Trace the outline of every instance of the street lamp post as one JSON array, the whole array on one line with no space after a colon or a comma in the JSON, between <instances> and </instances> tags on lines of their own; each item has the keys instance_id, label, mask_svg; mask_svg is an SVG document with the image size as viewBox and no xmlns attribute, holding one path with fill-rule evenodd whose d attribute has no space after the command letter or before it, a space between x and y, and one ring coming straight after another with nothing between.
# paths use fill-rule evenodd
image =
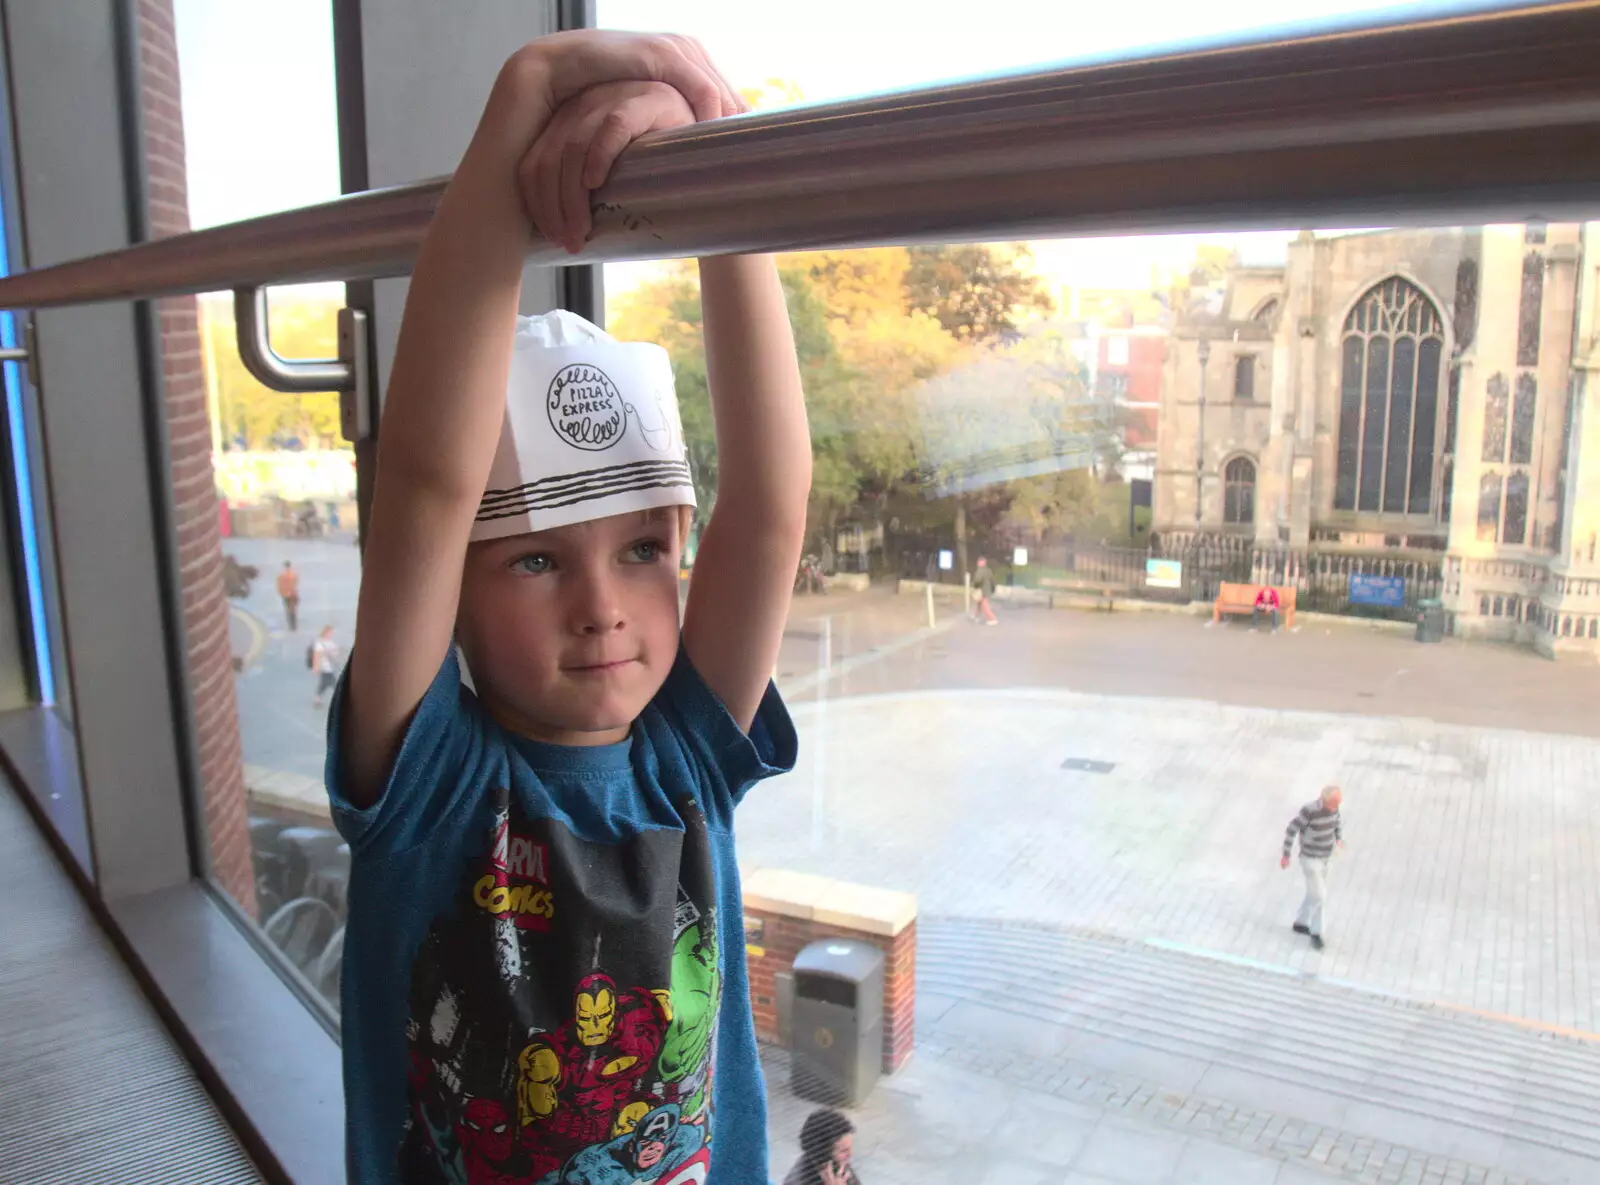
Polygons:
<instances>
[{"instance_id":1,"label":"street lamp post","mask_svg":"<svg viewBox=\"0 0 1600 1185\"><path fill-rule=\"evenodd\" d=\"M1194 509L1195 527L1195 543L1198 547L1201 532L1205 433L1206 389L1206 374L1210 351L1210 341L1202 337L1198 342L1197 353L1200 371L1199 378L1197 447L1195 467L1195 505Z\"/></svg>"}]
</instances>

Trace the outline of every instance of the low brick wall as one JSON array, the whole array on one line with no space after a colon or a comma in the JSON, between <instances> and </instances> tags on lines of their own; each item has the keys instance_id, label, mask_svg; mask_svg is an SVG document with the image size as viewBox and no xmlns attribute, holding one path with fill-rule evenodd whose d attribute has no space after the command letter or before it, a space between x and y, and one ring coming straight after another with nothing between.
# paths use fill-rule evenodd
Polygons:
<instances>
[{"instance_id":1,"label":"low brick wall","mask_svg":"<svg viewBox=\"0 0 1600 1185\"><path fill-rule=\"evenodd\" d=\"M914 1046L916 902L911 894L867 887L779 869L755 869L743 875L743 889L750 988L757 1035L764 1043L781 1044L778 977L789 973L799 952L812 942L829 937L845 937L872 943L885 954L883 1070L890 1074L906 1063Z\"/></svg>"}]
</instances>

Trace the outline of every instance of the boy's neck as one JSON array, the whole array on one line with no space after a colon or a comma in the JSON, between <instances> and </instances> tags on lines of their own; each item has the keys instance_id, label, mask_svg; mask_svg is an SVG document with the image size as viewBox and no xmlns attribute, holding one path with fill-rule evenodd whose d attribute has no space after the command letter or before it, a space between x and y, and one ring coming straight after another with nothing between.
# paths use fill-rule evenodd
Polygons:
<instances>
[{"instance_id":1,"label":"boy's neck","mask_svg":"<svg viewBox=\"0 0 1600 1185\"><path fill-rule=\"evenodd\" d=\"M564 729L522 716L493 698L480 696L480 701L494 720L505 730L525 739L547 745L581 748L594 748L621 743L631 736L632 723L616 728L594 731Z\"/></svg>"}]
</instances>

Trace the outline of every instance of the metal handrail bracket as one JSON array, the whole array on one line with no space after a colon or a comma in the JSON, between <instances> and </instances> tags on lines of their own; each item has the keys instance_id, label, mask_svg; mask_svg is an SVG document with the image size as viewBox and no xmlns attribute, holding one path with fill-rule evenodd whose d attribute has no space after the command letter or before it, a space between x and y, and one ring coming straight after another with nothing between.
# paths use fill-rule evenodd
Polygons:
<instances>
[{"instance_id":1,"label":"metal handrail bracket","mask_svg":"<svg viewBox=\"0 0 1600 1185\"><path fill-rule=\"evenodd\" d=\"M241 361L251 375L271 390L287 393L339 392L341 399L341 427L345 440L357 442L370 436L372 373L367 345L366 312L344 307L338 313L338 358L305 360L282 358L271 345L266 288L237 288L234 293L234 313L237 347Z\"/></svg>"},{"instance_id":2,"label":"metal handrail bracket","mask_svg":"<svg viewBox=\"0 0 1600 1185\"><path fill-rule=\"evenodd\" d=\"M268 301L266 288L240 288L234 292L234 320L239 356L246 369L269 389L287 393L342 391L352 383L351 366L343 360L288 360L277 354L270 342Z\"/></svg>"}]
</instances>

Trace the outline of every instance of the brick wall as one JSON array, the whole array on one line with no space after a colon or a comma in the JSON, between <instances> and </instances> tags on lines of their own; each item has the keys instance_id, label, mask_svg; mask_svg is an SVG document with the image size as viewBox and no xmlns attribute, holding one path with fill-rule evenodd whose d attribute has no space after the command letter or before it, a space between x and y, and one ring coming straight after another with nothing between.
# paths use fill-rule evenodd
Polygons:
<instances>
[{"instance_id":1,"label":"brick wall","mask_svg":"<svg viewBox=\"0 0 1600 1185\"><path fill-rule=\"evenodd\" d=\"M228 627L228 607L223 586L217 498L212 474L211 437L194 297L157 301L184 625L204 802L203 812L213 878L253 915L255 911L254 881ZM183 131L172 0L139 0L139 51L151 237L157 238L189 231Z\"/></svg>"},{"instance_id":2,"label":"brick wall","mask_svg":"<svg viewBox=\"0 0 1600 1185\"><path fill-rule=\"evenodd\" d=\"M752 1008L758 1039L773 1044L781 1043L777 998L777 975L791 971L795 957L807 945L822 938L845 937L871 943L884 952L885 960L883 1069L888 1074L900 1068L910 1056L914 1045L916 927L914 919L893 934L880 932L888 928L864 920L861 929L826 917L803 916L814 913L802 904L777 902L762 892L747 894L744 909L748 927L752 921L759 927L760 941L746 948Z\"/></svg>"}]
</instances>

